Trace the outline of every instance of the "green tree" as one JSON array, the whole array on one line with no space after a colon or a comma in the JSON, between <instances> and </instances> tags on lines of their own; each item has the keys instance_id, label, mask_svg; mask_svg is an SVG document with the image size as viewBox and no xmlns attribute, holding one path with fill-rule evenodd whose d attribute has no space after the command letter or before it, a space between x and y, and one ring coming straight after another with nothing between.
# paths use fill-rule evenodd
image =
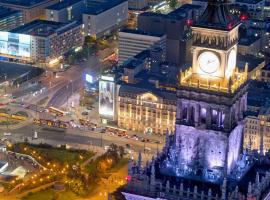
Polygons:
<instances>
[{"instance_id":1,"label":"green tree","mask_svg":"<svg viewBox=\"0 0 270 200\"><path fill-rule=\"evenodd\" d=\"M176 8L178 4L178 0L169 0L169 4L170 8L175 9Z\"/></svg>"}]
</instances>

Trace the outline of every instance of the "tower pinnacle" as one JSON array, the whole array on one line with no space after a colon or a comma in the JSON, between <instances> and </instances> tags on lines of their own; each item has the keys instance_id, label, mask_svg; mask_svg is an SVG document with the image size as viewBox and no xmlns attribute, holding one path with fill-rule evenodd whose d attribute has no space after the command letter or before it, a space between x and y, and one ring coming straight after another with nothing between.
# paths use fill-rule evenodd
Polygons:
<instances>
[{"instance_id":1,"label":"tower pinnacle","mask_svg":"<svg viewBox=\"0 0 270 200\"><path fill-rule=\"evenodd\" d=\"M228 7L228 0L208 0L208 5L200 19L195 25L196 26L204 27L209 28L225 30L230 30L239 24L239 22L235 17L230 14Z\"/></svg>"}]
</instances>

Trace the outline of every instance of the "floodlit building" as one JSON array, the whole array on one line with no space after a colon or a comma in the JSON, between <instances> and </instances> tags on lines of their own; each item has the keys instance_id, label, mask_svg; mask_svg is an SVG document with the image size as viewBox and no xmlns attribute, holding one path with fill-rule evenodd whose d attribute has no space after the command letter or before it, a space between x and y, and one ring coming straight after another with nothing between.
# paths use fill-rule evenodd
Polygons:
<instances>
[{"instance_id":1,"label":"floodlit building","mask_svg":"<svg viewBox=\"0 0 270 200\"><path fill-rule=\"evenodd\" d=\"M4 6L10 8L21 11L22 13L23 19L23 23L27 23L36 19L45 19L45 8L56 3L58 3L58 0L1 0L0 2L0 6Z\"/></svg>"},{"instance_id":2,"label":"floodlit building","mask_svg":"<svg viewBox=\"0 0 270 200\"><path fill-rule=\"evenodd\" d=\"M16 27L21 26L23 22L22 17L22 12L17 10L12 9L0 6L0 31L8 31L15 28Z\"/></svg>"},{"instance_id":3,"label":"floodlit building","mask_svg":"<svg viewBox=\"0 0 270 200\"><path fill-rule=\"evenodd\" d=\"M244 137L243 148L245 149L256 150L264 154L270 150L270 113L269 102L267 102L265 106L264 106L260 109L259 113L255 112L249 112L247 117L245 118Z\"/></svg>"},{"instance_id":4,"label":"floodlit building","mask_svg":"<svg viewBox=\"0 0 270 200\"><path fill-rule=\"evenodd\" d=\"M85 5L83 0L68 0L70 1L65 0L50 6L46 8L46 20L60 22L66 23L72 21L78 21L82 19L82 14L85 9Z\"/></svg>"},{"instance_id":5,"label":"floodlit building","mask_svg":"<svg viewBox=\"0 0 270 200\"><path fill-rule=\"evenodd\" d=\"M172 91L167 91L161 88L156 87L154 82L148 81L142 81L136 84L121 84L119 91L118 98L118 126L125 129L130 130L142 132L148 134L158 134L163 135L167 129L174 132L174 125L176 118L176 93Z\"/></svg>"},{"instance_id":6,"label":"floodlit building","mask_svg":"<svg viewBox=\"0 0 270 200\"><path fill-rule=\"evenodd\" d=\"M107 0L102 1L94 0L87 0L86 5L86 9L83 14L84 34L87 35L100 37L104 35L108 34L126 24L126 23L128 19L128 1L126 0L113 0L115 1Z\"/></svg>"},{"instance_id":7,"label":"floodlit building","mask_svg":"<svg viewBox=\"0 0 270 200\"><path fill-rule=\"evenodd\" d=\"M243 133L244 126L243 121L244 114L247 110L248 73L247 68L243 71L236 66L237 56L238 32L240 22L230 15L226 0L209 0L206 9L200 18L191 26L193 33L192 44L193 54L193 60L191 68L181 72L179 78L179 82L177 86L177 108L174 134L166 133L166 140L163 150L150 160L142 168L142 156L140 152L137 161L130 160L128 169L129 177L128 185L121 190L127 200L142 199L187 199L191 200L204 199L237 200L241 198L254 199L260 199L269 193L270 180L269 165L269 158L258 155L250 151L242 151ZM268 123L265 118L262 123Z\"/></svg>"}]
</instances>

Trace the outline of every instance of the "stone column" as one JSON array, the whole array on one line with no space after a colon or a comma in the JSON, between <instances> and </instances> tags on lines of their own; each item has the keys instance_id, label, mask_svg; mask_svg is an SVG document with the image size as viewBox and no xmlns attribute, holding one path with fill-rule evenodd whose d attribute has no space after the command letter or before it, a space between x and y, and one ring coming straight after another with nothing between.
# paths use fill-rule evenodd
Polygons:
<instances>
[{"instance_id":1,"label":"stone column","mask_svg":"<svg viewBox=\"0 0 270 200\"><path fill-rule=\"evenodd\" d=\"M194 117L195 127L199 126L200 120L199 116L200 112L200 105L198 104L195 105L195 110Z\"/></svg>"},{"instance_id":2,"label":"stone column","mask_svg":"<svg viewBox=\"0 0 270 200\"><path fill-rule=\"evenodd\" d=\"M231 128L231 115L230 110L225 110L225 114L224 125L224 129L226 130L230 130Z\"/></svg>"},{"instance_id":3,"label":"stone column","mask_svg":"<svg viewBox=\"0 0 270 200\"><path fill-rule=\"evenodd\" d=\"M210 106L207 106L206 109L206 127L211 127L212 114L212 110Z\"/></svg>"},{"instance_id":4,"label":"stone column","mask_svg":"<svg viewBox=\"0 0 270 200\"><path fill-rule=\"evenodd\" d=\"M187 104L187 123L191 122L190 121L191 113L191 108L189 104Z\"/></svg>"},{"instance_id":5,"label":"stone column","mask_svg":"<svg viewBox=\"0 0 270 200\"><path fill-rule=\"evenodd\" d=\"M177 105L179 109L177 109L177 114L176 118L180 120L182 119L183 111L183 105L180 99L179 101L178 99L177 104Z\"/></svg>"},{"instance_id":6,"label":"stone column","mask_svg":"<svg viewBox=\"0 0 270 200\"><path fill-rule=\"evenodd\" d=\"M222 110L220 109L219 108L217 112L219 113L217 113L218 123L218 127L222 126L221 125L221 124Z\"/></svg>"}]
</instances>

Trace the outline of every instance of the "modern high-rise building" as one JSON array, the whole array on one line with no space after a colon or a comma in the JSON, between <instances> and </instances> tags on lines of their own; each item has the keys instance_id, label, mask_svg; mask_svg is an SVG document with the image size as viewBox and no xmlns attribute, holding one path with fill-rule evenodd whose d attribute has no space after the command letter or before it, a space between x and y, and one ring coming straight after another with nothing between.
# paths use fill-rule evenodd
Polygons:
<instances>
[{"instance_id":1,"label":"modern high-rise building","mask_svg":"<svg viewBox=\"0 0 270 200\"><path fill-rule=\"evenodd\" d=\"M23 16L23 23L27 23L32 21L36 19L45 19L45 8L56 3L58 3L58 0L1 0L0 2L0 6L4 6L10 8L21 11Z\"/></svg>"},{"instance_id":2,"label":"modern high-rise building","mask_svg":"<svg viewBox=\"0 0 270 200\"><path fill-rule=\"evenodd\" d=\"M119 32L118 61L118 63L121 65L126 61L139 53L144 50L149 49L152 47L159 47L165 51L166 47L166 35L162 34L147 33L143 31L136 30L130 29L124 29Z\"/></svg>"},{"instance_id":3,"label":"modern high-rise building","mask_svg":"<svg viewBox=\"0 0 270 200\"><path fill-rule=\"evenodd\" d=\"M70 1L65 0L50 6L46 8L46 20L60 22L66 23L68 22L77 20L77 21L82 19L82 14L85 9L85 5L83 0L68 0Z\"/></svg>"},{"instance_id":4,"label":"modern high-rise building","mask_svg":"<svg viewBox=\"0 0 270 200\"><path fill-rule=\"evenodd\" d=\"M0 6L0 31L8 31L17 27L23 24L22 17L22 12L20 11Z\"/></svg>"},{"instance_id":5,"label":"modern high-rise building","mask_svg":"<svg viewBox=\"0 0 270 200\"><path fill-rule=\"evenodd\" d=\"M166 39L166 61L174 63L181 65L188 63L186 62L191 63L191 41L190 43L191 34L189 26L191 25L193 21L197 20L203 10L202 11L201 6L188 4L186 4L167 14L164 14L148 12L143 13L138 16L138 29L149 33L153 33L166 34L167 38Z\"/></svg>"},{"instance_id":6,"label":"modern high-rise building","mask_svg":"<svg viewBox=\"0 0 270 200\"><path fill-rule=\"evenodd\" d=\"M128 1L126 0L113 0L115 1L107 0L102 1L98 0L87 0L86 3L86 9L83 14L84 34L86 35L100 37L104 35L108 34L115 30L116 30L126 24L126 23L128 19Z\"/></svg>"}]
</instances>

